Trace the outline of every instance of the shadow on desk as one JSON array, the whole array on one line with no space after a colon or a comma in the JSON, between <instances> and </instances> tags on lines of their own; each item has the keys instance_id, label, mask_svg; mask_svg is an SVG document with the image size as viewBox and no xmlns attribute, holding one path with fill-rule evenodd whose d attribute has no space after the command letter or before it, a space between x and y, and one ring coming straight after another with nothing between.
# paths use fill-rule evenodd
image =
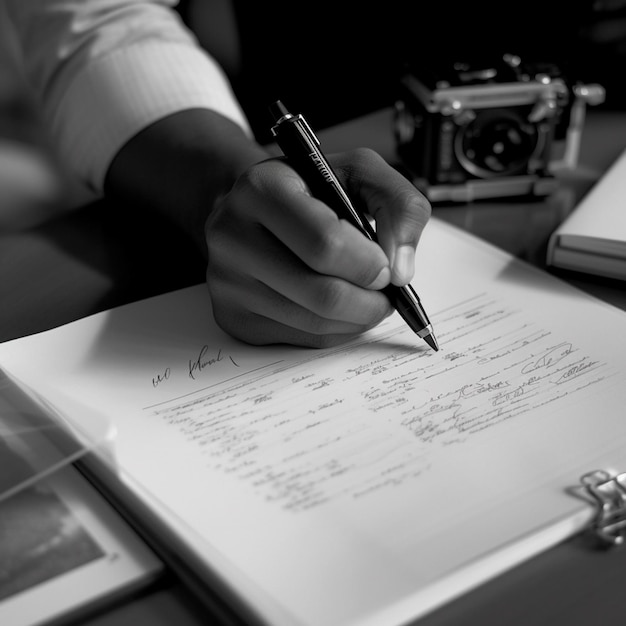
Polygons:
<instances>
[{"instance_id":1,"label":"shadow on desk","mask_svg":"<svg viewBox=\"0 0 626 626\"><path fill-rule=\"evenodd\" d=\"M205 281L205 263L190 240L171 224L145 210L101 201L31 229L0 234L0 342L54 327L109 308Z\"/></svg>"}]
</instances>

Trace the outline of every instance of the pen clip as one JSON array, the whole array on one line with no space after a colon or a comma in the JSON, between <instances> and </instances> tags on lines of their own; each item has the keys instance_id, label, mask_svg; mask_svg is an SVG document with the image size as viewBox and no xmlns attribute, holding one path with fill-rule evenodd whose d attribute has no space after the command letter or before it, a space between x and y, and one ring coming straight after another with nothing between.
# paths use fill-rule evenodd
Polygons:
<instances>
[{"instance_id":1,"label":"pen clip","mask_svg":"<svg viewBox=\"0 0 626 626\"><path fill-rule=\"evenodd\" d=\"M294 124L298 126L301 133L316 146L321 146L319 140L303 115L299 114L294 115L288 110L280 100L279 100L270 105L270 113L274 118L275 122L271 129L272 135L277 138L280 126L285 123Z\"/></svg>"},{"instance_id":2,"label":"pen clip","mask_svg":"<svg viewBox=\"0 0 626 626\"><path fill-rule=\"evenodd\" d=\"M300 123L303 131L308 137L311 140L318 146L322 146L319 140L305 118L301 114L297 114L295 118L298 123Z\"/></svg>"}]
</instances>

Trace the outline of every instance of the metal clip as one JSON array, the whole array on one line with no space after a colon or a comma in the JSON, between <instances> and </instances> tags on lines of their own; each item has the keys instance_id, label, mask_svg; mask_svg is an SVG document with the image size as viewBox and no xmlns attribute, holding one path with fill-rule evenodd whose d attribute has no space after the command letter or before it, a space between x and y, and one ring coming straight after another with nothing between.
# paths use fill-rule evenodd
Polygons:
<instances>
[{"instance_id":1,"label":"metal clip","mask_svg":"<svg viewBox=\"0 0 626 626\"><path fill-rule=\"evenodd\" d=\"M623 545L626 535L626 472L621 474L613 475L603 470L596 470L581 476L581 483L588 495L592 498L596 505L596 515L590 529L602 545L609 547Z\"/></svg>"}]
</instances>

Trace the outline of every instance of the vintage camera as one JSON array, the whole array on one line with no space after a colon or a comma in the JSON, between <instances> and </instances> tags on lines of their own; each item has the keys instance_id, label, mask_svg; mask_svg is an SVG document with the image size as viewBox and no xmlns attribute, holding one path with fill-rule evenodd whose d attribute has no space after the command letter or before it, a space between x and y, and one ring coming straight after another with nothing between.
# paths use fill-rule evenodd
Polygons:
<instances>
[{"instance_id":1,"label":"vintage camera","mask_svg":"<svg viewBox=\"0 0 626 626\"><path fill-rule=\"evenodd\" d=\"M416 184L432 202L444 201L465 202L480 198L549 195L558 184L551 171L554 141L560 132L565 141L579 141L580 132L566 132L571 120L579 131L584 119L584 108L587 103L596 104L604 100L604 90L599 86L570 85L555 65L544 63L524 64L517 55L505 55L497 63L459 62L418 74L409 68L400 81L400 90L395 109L394 131L399 158ZM570 146L565 149L570 156L577 153L577 146ZM574 105L578 106L577 115L572 115Z\"/></svg>"}]
</instances>

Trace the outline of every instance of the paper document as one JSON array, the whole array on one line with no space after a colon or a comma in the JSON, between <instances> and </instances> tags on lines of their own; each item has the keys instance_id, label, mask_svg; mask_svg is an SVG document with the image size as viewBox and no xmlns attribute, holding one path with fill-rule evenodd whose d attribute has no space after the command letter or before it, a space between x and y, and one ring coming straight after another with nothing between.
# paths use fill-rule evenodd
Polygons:
<instances>
[{"instance_id":1,"label":"paper document","mask_svg":"<svg viewBox=\"0 0 626 626\"><path fill-rule=\"evenodd\" d=\"M415 287L428 309L441 349L436 354L414 335L396 313L366 335L339 347L320 351L283 346L253 347L230 338L213 324L206 286L198 286L103 313L45 333L0 345L0 365L34 388L45 383L51 401L62 410L66 393L78 402L113 417L118 431L115 452L120 484L159 515L189 549L195 563L217 578L258 623L369 626L402 625L582 528L594 513L589 505L567 492L585 471L624 468L626 464L626 388L625 313L591 297L434 218L427 226L418 250Z\"/></svg>"}]
</instances>

